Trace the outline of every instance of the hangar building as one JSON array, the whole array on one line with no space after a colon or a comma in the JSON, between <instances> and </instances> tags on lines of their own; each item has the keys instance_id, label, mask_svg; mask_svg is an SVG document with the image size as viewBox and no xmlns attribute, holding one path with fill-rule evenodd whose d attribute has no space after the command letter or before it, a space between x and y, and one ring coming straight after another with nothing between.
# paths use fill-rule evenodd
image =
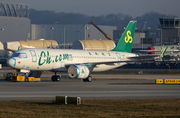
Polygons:
<instances>
[{"instance_id":1,"label":"hangar building","mask_svg":"<svg viewBox=\"0 0 180 118\"><path fill-rule=\"evenodd\" d=\"M27 4L12 3L6 2L0 2L0 41L3 43L9 41L25 40L29 40L31 39L30 34L30 27L31 25L29 17L29 9Z\"/></svg>"},{"instance_id":2,"label":"hangar building","mask_svg":"<svg viewBox=\"0 0 180 118\"><path fill-rule=\"evenodd\" d=\"M57 43L63 46L65 43L66 47L68 45L72 45L73 42L80 40L95 40L93 39L100 40L108 40L103 34L92 25L84 24L75 25L75 24L70 25L60 24L50 24L52 25L46 24L42 25L36 24L32 24L31 29L31 34L32 40L44 39L47 40L53 40L57 41ZM98 25L101 29L111 37L113 37L113 30L117 30L117 26L100 26Z\"/></svg>"}]
</instances>

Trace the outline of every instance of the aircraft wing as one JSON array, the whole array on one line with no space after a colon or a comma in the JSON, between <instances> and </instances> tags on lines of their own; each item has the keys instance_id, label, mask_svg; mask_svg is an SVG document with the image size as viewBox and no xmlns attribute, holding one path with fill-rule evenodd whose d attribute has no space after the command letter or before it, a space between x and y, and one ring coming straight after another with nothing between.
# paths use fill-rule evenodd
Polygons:
<instances>
[{"instance_id":1,"label":"aircraft wing","mask_svg":"<svg viewBox=\"0 0 180 118\"><path fill-rule=\"evenodd\" d=\"M139 50L137 51L144 52L162 52L164 50ZM180 50L166 50L166 52L180 52Z\"/></svg>"},{"instance_id":2,"label":"aircraft wing","mask_svg":"<svg viewBox=\"0 0 180 118\"><path fill-rule=\"evenodd\" d=\"M155 55L151 54L147 54L143 55L139 55L138 57L129 57L129 59L145 59L150 58L159 57L159 55L153 54Z\"/></svg>"},{"instance_id":3,"label":"aircraft wing","mask_svg":"<svg viewBox=\"0 0 180 118\"><path fill-rule=\"evenodd\" d=\"M147 61L145 62L150 61L155 61L154 58L149 59L151 58L147 59L146 57L145 59L143 58L139 59L141 58L137 59L131 58L132 59L128 58L131 60L127 60L115 61L101 62L92 62L80 63L76 64L78 63L70 64L66 64L65 67L67 68L72 65L84 65L89 66L87 65L94 67L97 65L104 64L109 64L120 63L124 63L137 62L143 62Z\"/></svg>"},{"instance_id":4,"label":"aircraft wing","mask_svg":"<svg viewBox=\"0 0 180 118\"><path fill-rule=\"evenodd\" d=\"M120 63L124 63L137 62L143 62L147 61L145 62L150 61L156 61L153 59L143 59L145 60L141 59L139 60L131 60L117 61L107 62L93 63L88 63L91 65L92 64L93 65L106 64Z\"/></svg>"}]
</instances>

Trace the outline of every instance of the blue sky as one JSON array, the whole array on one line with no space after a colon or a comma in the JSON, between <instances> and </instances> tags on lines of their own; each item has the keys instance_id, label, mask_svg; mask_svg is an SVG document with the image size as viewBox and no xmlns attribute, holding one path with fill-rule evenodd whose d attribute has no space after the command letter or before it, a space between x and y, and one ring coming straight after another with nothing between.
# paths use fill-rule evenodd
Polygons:
<instances>
[{"instance_id":1,"label":"blue sky","mask_svg":"<svg viewBox=\"0 0 180 118\"><path fill-rule=\"evenodd\" d=\"M111 13L115 14L120 13L127 14L133 17L140 16L145 13L151 11L157 12L168 15L172 15L172 14L180 17L180 0L4 0L1 2L6 2L21 3L28 4L29 8L32 8L38 10L52 10L56 12L60 12L71 13L69 12L76 13L81 13L86 15L93 16L106 15Z\"/></svg>"}]
</instances>

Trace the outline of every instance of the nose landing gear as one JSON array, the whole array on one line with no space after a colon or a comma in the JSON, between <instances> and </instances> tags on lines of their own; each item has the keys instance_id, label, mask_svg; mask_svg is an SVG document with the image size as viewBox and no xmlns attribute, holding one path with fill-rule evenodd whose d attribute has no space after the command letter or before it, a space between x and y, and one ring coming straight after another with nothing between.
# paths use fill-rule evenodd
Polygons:
<instances>
[{"instance_id":1,"label":"nose landing gear","mask_svg":"<svg viewBox=\"0 0 180 118\"><path fill-rule=\"evenodd\" d=\"M61 78L58 74L57 76L55 71L55 76L54 74L51 78L51 80L55 82L59 82L61 79ZM83 79L84 82L91 82L92 81L92 77L90 76L86 77L88 78Z\"/></svg>"}]
</instances>

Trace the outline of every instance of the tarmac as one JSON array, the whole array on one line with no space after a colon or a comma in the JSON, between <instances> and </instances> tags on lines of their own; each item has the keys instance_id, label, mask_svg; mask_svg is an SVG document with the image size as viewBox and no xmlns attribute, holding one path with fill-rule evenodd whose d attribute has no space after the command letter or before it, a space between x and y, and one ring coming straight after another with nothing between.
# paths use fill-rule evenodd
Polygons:
<instances>
[{"instance_id":1,"label":"tarmac","mask_svg":"<svg viewBox=\"0 0 180 118\"><path fill-rule=\"evenodd\" d=\"M83 101L83 99L88 99L92 100L97 99L180 99L180 85L178 84L175 85L171 84L155 84L155 79L180 79L180 75L161 75L155 74L157 75L125 74L90 74L93 78L93 82L84 82L80 79L74 80L76 79L64 79L59 82L53 82L49 79L38 82L10 82L3 79L0 80L0 101L23 101L46 100L55 100L55 96L68 96L81 97ZM44 73L41 77L51 77L53 73ZM0 75L3 75L4 72L1 71Z\"/></svg>"}]
</instances>

